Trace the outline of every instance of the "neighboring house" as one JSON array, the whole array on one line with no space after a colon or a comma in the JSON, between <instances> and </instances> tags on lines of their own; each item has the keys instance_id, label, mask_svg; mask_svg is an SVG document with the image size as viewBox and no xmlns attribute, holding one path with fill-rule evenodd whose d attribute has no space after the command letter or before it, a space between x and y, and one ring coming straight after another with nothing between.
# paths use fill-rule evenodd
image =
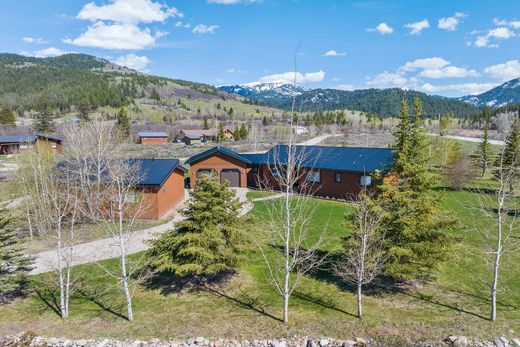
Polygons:
<instances>
[{"instance_id":1,"label":"neighboring house","mask_svg":"<svg viewBox=\"0 0 520 347\"><path fill-rule=\"evenodd\" d=\"M309 131L306 127L297 125L293 125L292 128L292 130L293 134L300 135L304 135L309 133Z\"/></svg>"},{"instance_id":2,"label":"neighboring house","mask_svg":"<svg viewBox=\"0 0 520 347\"><path fill-rule=\"evenodd\" d=\"M233 131L228 128L226 128L224 132L224 137L226 141L230 141L234 140L234 131Z\"/></svg>"},{"instance_id":3,"label":"neighboring house","mask_svg":"<svg viewBox=\"0 0 520 347\"><path fill-rule=\"evenodd\" d=\"M176 137L178 139L188 145L192 145L197 144L209 142L216 142L217 131L214 129L186 129L180 131Z\"/></svg>"},{"instance_id":4,"label":"neighboring house","mask_svg":"<svg viewBox=\"0 0 520 347\"><path fill-rule=\"evenodd\" d=\"M184 174L186 170L181 166L178 159L131 159L131 164L139 168L139 179L137 184L138 190L135 195L143 194L144 202L144 208L139 217L145 219L158 219L162 217L169 211L183 201L184 197ZM138 196L129 196L129 199L137 201Z\"/></svg>"},{"instance_id":5,"label":"neighboring house","mask_svg":"<svg viewBox=\"0 0 520 347\"><path fill-rule=\"evenodd\" d=\"M386 173L393 161L393 153L391 149L381 148L337 147L317 146L296 146L296 158L300 158L299 167L303 170L309 170L303 178L313 185L313 195L338 198L346 198L350 195L355 195L365 186L369 187L372 183L372 175L377 171ZM228 181L231 187L256 187L264 185L258 182L268 182L270 187L277 189L275 174L272 166L276 163L286 163L288 155L286 145L277 145L267 152L260 154L241 154L222 147L216 147L189 158L186 163L190 165L190 183L192 187L196 184L196 180L199 175L206 172L213 172L221 182Z\"/></svg>"},{"instance_id":6,"label":"neighboring house","mask_svg":"<svg viewBox=\"0 0 520 347\"><path fill-rule=\"evenodd\" d=\"M58 154L62 152L62 140L57 138L41 135L23 135L17 134L15 135L0 135L0 155L7 154L17 153L35 146L39 148L44 148L49 149Z\"/></svg>"},{"instance_id":7,"label":"neighboring house","mask_svg":"<svg viewBox=\"0 0 520 347\"><path fill-rule=\"evenodd\" d=\"M165 132L139 132L138 135L140 144L164 144L168 142L168 134Z\"/></svg>"}]
</instances>

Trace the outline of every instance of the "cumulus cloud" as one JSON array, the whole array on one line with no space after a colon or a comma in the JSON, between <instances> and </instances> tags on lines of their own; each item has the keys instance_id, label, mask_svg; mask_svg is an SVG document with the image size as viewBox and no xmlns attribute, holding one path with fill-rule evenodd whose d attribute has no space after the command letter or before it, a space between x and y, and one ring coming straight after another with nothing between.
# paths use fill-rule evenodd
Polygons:
<instances>
[{"instance_id":1,"label":"cumulus cloud","mask_svg":"<svg viewBox=\"0 0 520 347\"><path fill-rule=\"evenodd\" d=\"M338 52L334 50L330 50L323 54L325 55L322 56L330 57L346 56L346 52Z\"/></svg>"},{"instance_id":2,"label":"cumulus cloud","mask_svg":"<svg viewBox=\"0 0 520 347\"><path fill-rule=\"evenodd\" d=\"M520 21L516 20L512 21L501 20L497 18L494 18L493 21L495 25L500 26L507 26L516 29L520 29Z\"/></svg>"},{"instance_id":3,"label":"cumulus cloud","mask_svg":"<svg viewBox=\"0 0 520 347\"><path fill-rule=\"evenodd\" d=\"M337 88L335 89L350 91L355 89L354 85L350 84L340 84L334 87Z\"/></svg>"},{"instance_id":4,"label":"cumulus cloud","mask_svg":"<svg viewBox=\"0 0 520 347\"><path fill-rule=\"evenodd\" d=\"M382 35L391 34L394 32L394 29L386 23L384 22L383 22L379 24L374 28L371 28L367 29L367 31L372 32L378 32Z\"/></svg>"},{"instance_id":5,"label":"cumulus cloud","mask_svg":"<svg viewBox=\"0 0 520 347\"><path fill-rule=\"evenodd\" d=\"M488 31L486 34L477 36L473 46L480 48L495 48L499 46L498 42L500 41L509 39L516 36L515 32L507 27L498 27Z\"/></svg>"},{"instance_id":6,"label":"cumulus cloud","mask_svg":"<svg viewBox=\"0 0 520 347\"><path fill-rule=\"evenodd\" d=\"M495 78L505 81L520 77L520 62L517 60L511 60L504 63L492 65L484 69L485 73L490 75Z\"/></svg>"},{"instance_id":7,"label":"cumulus cloud","mask_svg":"<svg viewBox=\"0 0 520 347\"><path fill-rule=\"evenodd\" d=\"M139 56L135 54L131 53L133 54L129 54L122 56L121 56L114 60L114 63L133 69L137 70L142 71L149 65L151 61L148 57L144 56Z\"/></svg>"},{"instance_id":8,"label":"cumulus cloud","mask_svg":"<svg viewBox=\"0 0 520 347\"><path fill-rule=\"evenodd\" d=\"M214 4L229 5L233 5L243 3L257 3L263 1L261 0L207 0L207 3Z\"/></svg>"},{"instance_id":9,"label":"cumulus cloud","mask_svg":"<svg viewBox=\"0 0 520 347\"><path fill-rule=\"evenodd\" d=\"M444 67L450 64L450 62L440 57L433 57L429 58L422 58L407 62L398 69L401 71L407 71L405 72L414 71L420 69L439 69Z\"/></svg>"},{"instance_id":10,"label":"cumulus cloud","mask_svg":"<svg viewBox=\"0 0 520 347\"><path fill-rule=\"evenodd\" d=\"M406 28L410 29L410 34L413 35L420 35L422 30L426 29L430 27L429 21L426 19L422 19L424 20L412 23L410 23L405 25Z\"/></svg>"},{"instance_id":11,"label":"cumulus cloud","mask_svg":"<svg viewBox=\"0 0 520 347\"><path fill-rule=\"evenodd\" d=\"M469 83L457 84L437 85L433 85L429 83L425 83L418 88L427 93L434 93L443 91L444 92L448 91L455 92L459 95L471 95L480 94L484 92L497 86L499 84L493 83Z\"/></svg>"},{"instance_id":12,"label":"cumulus cloud","mask_svg":"<svg viewBox=\"0 0 520 347\"><path fill-rule=\"evenodd\" d=\"M219 25L211 25L199 24L193 28L192 32L198 34L206 34L211 33L209 34L214 34L215 32L219 27Z\"/></svg>"},{"instance_id":13,"label":"cumulus cloud","mask_svg":"<svg viewBox=\"0 0 520 347\"><path fill-rule=\"evenodd\" d=\"M22 40L24 43L35 44L39 44L39 45L43 44L47 44L49 42L47 41L42 38L24 37L23 36Z\"/></svg>"},{"instance_id":14,"label":"cumulus cloud","mask_svg":"<svg viewBox=\"0 0 520 347\"><path fill-rule=\"evenodd\" d=\"M431 78L431 79L450 78L478 77L479 73L475 70L467 69L463 67L451 66L446 66L446 67L434 69L426 69L422 71L418 74L418 77Z\"/></svg>"},{"instance_id":15,"label":"cumulus cloud","mask_svg":"<svg viewBox=\"0 0 520 347\"><path fill-rule=\"evenodd\" d=\"M316 72L303 73L297 72L289 72L274 74L266 76L260 78L258 82L263 83L279 83L290 84L295 82L299 84L304 83L315 83L320 82L324 80L326 73L321 70Z\"/></svg>"},{"instance_id":16,"label":"cumulus cloud","mask_svg":"<svg viewBox=\"0 0 520 347\"><path fill-rule=\"evenodd\" d=\"M449 31L454 31L456 30L458 25L462 22L462 18L466 17L466 14L465 14L461 12L457 12L452 16L439 19L438 24L438 28Z\"/></svg>"},{"instance_id":17,"label":"cumulus cloud","mask_svg":"<svg viewBox=\"0 0 520 347\"><path fill-rule=\"evenodd\" d=\"M151 0L113 0L108 4L99 6L92 2L85 5L77 16L78 19L95 21L104 20L112 21L122 23L134 23L132 24L142 23L163 22L170 17L181 17L184 15L173 7L169 7L162 3L155 2Z\"/></svg>"},{"instance_id":18,"label":"cumulus cloud","mask_svg":"<svg viewBox=\"0 0 520 347\"><path fill-rule=\"evenodd\" d=\"M383 71L385 72L367 78L366 85L379 88L387 88L392 87L405 88L409 87L411 81L403 75L397 72L393 72Z\"/></svg>"},{"instance_id":19,"label":"cumulus cloud","mask_svg":"<svg viewBox=\"0 0 520 347\"><path fill-rule=\"evenodd\" d=\"M92 47L115 50L138 50L147 48L153 46L159 37L164 36L165 32L159 32L152 34L150 29L146 28L142 29L138 26L134 24L126 23L105 24L104 22L97 22L87 28L87 30L78 37L74 39L64 39L63 42L77 46Z\"/></svg>"},{"instance_id":20,"label":"cumulus cloud","mask_svg":"<svg viewBox=\"0 0 520 347\"><path fill-rule=\"evenodd\" d=\"M153 46L157 39L167 34L167 32L158 30L153 33L149 28L138 26L143 23L163 22L170 17L183 17L183 14L174 7L169 7L162 3L151 0L111 0L106 4L98 6L93 2L86 4L78 14L76 18L93 22L84 32L77 37L72 39L68 38L63 40L63 42L79 46L119 50L137 50L147 48Z\"/></svg>"}]
</instances>

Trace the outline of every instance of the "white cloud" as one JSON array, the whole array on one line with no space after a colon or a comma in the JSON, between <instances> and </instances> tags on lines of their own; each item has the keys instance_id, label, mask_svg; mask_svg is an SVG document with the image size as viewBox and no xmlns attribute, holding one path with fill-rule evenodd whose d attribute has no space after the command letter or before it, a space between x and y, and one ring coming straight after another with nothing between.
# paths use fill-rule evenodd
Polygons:
<instances>
[{"instance_id":1,"label":"white cloud","mask_svg":"<svg viewBox=\"0 0 520 347\"><path fill-rule=\"evenodd\" d=\"M22 39L23 42L31 44L39 44L39 45L43 44L47 44L49 42L42 38L24 37Z\"/></svg>"},{"instance_id":2,"label":"white cloud","mask_svg":"<svg viewBox=\"0 0 520 347\"><path fill-rule=\"evenodd\" d=\"M199 24L193 28L192 32L198 34L205 34L209 33L214 34L215 32L219 27L219 25L211 25Z\"/></svg>"},{"instance_id":3,"label":"white cloud","mask_svg":"<svg viewBox=\"0 0 520 347\"><path fill-rule=\"evenodd\" d=\"M173 7L169 7L162 3L155 2L151 0L111 0L109 4L98 6L93 2L86 4L76 17L79 19L95 21L105 20L123 23L129 23L133 24L142 23L163 22L170 17L181 17L184 15Z\"/></svg>"},{"instance_id":4,"label":"white cloud","mask_svg":"<svg viewBox=\"0 0 520 347\"><path fill-rule=\"evenodd\" d=\"M338 52L334 50L330 50L323 54L325 55L322 56L328 57L332 57L345 56L346 54L346 52Z\"/></svg>"},{"instance_id":5,"label":"white cloud","mask_svg":"<svg viewBox=\"0 0 520 347\"><path fill-rule=\"evenodd\" d=\"M244 72L246 71L235 68L232 67L232 68L227 69L226 72L232 74L239 74L246 73Z\"/></svg>"},{"instance_id":6,"label":"white cloud","mask_svg":"<svg viewBox=\"0 0 520 347\"><path fill-rule=\"evenodd\" d=\"M429 21L426 19L422 19L424 20L412 23L410 23L405 25L406 28L410 29L410 34L413 35L417 35L421 34L421 31L430 27Z\"/></svg>"},{"instance_id":7,"label":"white cloud","mask_svg":"<svg viewBox=\"0 0 520 347\"><path fill-rule=\"evenodd\" d=\"M350 84L340 84L334 87L337 88L335 89L350 91L355 89L354 85Z\"/></svg>"},{"instance_id":8,"label":"white cloud","mask_svg":"<svg viewBox=\"0 0 520 347\"><path fill-rule=\"evenodd\" d=\"M459 84L437 85L433 85L429 83L425 83L418 88L427 93L434 93L442 91L451 91L458 95L470 95L479 94L484 92L497 86L497 83L469 83Z\"/></svg>"},{"instance_id":9,"label":"white cloud","mask_svg":"<svg viewBox=\"0 0 520 347\"><path fill-rule=\"evenodd\" d=\"M401 74L396 72L392 72L384 71L384 72L376 75L372 77L368 77L366 84L370 86L381 88L395 87L404 88L408 86L410 81L406 77Z\"/></svg>"},{"instance_id":10,"label":"white cloud","mask_svg":"<svg viewBox=\"0 0 520 347\"><path fill-rule=\"evenodd\" d=\"M384 22L383 22L379 24L374 28L370 28L366 30L370 32L374 32L376 31L380 33L381 35L390 34L394 32L394 29Z\"/></svg>"},{"instance_id":11,"label":"white cloud","mask_svg":"<svg viewBox=\"0 0 520 347\"><path fill-rule=\"evenodd\" d=\"M456 12L453 16L439 19L438 24L438 28L449 31L454 31L456 30L458 25L462 22L462 18L466 17L466 14L460 12Z\"/></svg>"},{"instance_id":12,"label":"white cloud","mask_svg":"<svg viewBox=\"0 0 520 347\"><path fill-rule=\"evenodd\" d=\"M418 77L431 78L431 79L450 78L478 77L479 73L475 70L469 70L465 68L461 67L453 66L446 66L446 67L434 69L426 69L422 71L418 74Z\"/></svg>"},{"instance_id":13,"label":"white cloud","mask_svg":"<svg viewBox=\"0 0 520 347\"><path fill-rule=\"evenodd\" d=\"M515 32L514 32L507 27L498 27L488 31L485 35L479 35L474 42L474 46L480 48L488 47L489 48L494 48L498 47L498 42L502 40L506 40L516 36Z\"/></svg>"},{"instance_id":14,"label":"white cloud","mask_svg":"<svg viewBox=\"0 0 520 347\"><path fill-rule=\"evenodd\" d=\"M500 26L507 26L511 27L515 29L520 29L520 21L517 20L511 21L502 20L495 18L494 17L493 21L495 25Z\"/></svg>"},{"instance_id":15,"label":"white cloud","mask_svg":"<svg viewBox=\"0 0 520 347\"><path fill-rule=\"evenodd\" d=\"M321 70L316 72L303 73L297 72L288 72L270 75L260 78L258 82L265 83L283 83L290 84L295 82L299 84L302 83L315 83L320 82L324 80L326 73Z\"/></svg>"},{"instance_id":16,"label":"white cloud","mask_svg":"<svg viewBox=\"0 0 520 347\"><path fill-rule=\"evenodd\" d=\"M139 56L135 54L131 53L133 54L129 54L122 56L118 57L114 62L114 63L133 69L137 70L142 71L149 65L151 61L148 57L144 56Z\"/></svg>"},{"instance_id":17,"label":"white cloud","mask_svg":"<svg viewBox=\"0 0 520 347\"><path fill-rule=\"evenodd\" d=\"M230 5L238 4L243 3L257 3L263 1L261 0L207 0L207 3L213 4Z\"/></svg>"},{"instance_id":18,"label":"white cloud","mask_svg":"<svg viewBox=\"0 0 520 347\"><path fill-rule=\"evenodd\" d=\"M504 63L493 65L486 68L484 70L485 73L490 75L495 78L497 78L503 81L507 81L516 78L520 77L520 62L517 60L511 60Z\"/></svg>"},{"instance_id":19,"label":"white cloud","mask_svg":"<svg viewBox=\"0 0 520 347\"><path fill-rule=\"evenodd\" d=\"M408 72L413 71L420 69L424 70L427 69L439 69L444 67L450 64L450 62L440 57L433 57L429 58L422 58L407 62L399 68L400 71L404 71Z\"/></svg>"},{"instance_id":20,"label":"white cloud","mask_svg":"<svg viewBox=\"0 0 520 347\"><path fill-rule=\"evenodd\" d=\"M152 34L149 28L140 29L137 25L128 23L122 23L106 24L103 22L96 22L77 38L73 39L64 39L63 42L77 46L92 47L115 50L138 50L147 48L153 46L159 37L164 36L165 32L159 32Z\"/></svg>"},{"instance_id":21,"label":"white cloud","mask_svg":"<svg viewBox=\"0 0 520 347\"><path fill-rule=\"evenodd\" d=\"M58 48L52 47L48 47L50 48L47 48L35 51L33 53L23 52L23 55L32 56L39 58L53 57L58 56L69 53L73 53L71 52L65 51Z\"/></svg>"}]
</instances>

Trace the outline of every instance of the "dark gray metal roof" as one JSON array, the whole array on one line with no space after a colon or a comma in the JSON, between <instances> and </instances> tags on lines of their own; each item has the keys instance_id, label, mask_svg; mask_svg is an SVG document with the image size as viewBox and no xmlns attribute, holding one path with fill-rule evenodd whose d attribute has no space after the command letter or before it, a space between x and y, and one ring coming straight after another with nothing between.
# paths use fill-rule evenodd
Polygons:
<instances>
[{"instance_id":1,"label":"dark gray metal roof","mask_svg":"<svg viewBox=\"0 0 520 347\"><path fill-rule=\"evenodd\" d=\"M7 143L11 144L18 143L34 143L37 139L46 140L54 142L60 143L63 141L62 140L55 137L51 137L43 135L42 135L13 134L15 135L0 135L0 143Z\"/></svg>"},{"instance_id":2,"label":"dark gray metal roof","mask_svg":"<svg viewBox=\"0 0 520 347\"><path fill-rule=\"evenodd\" d=\"M175 169L178 169L185 173L185 169L180 165L180 161L177 159L130 159L130 164L139 168L139 181L137 185L142 186L162 186Z\"/></svg>"},{"instance_id":3,"label":"dark gray metal roof","mask_svg":"<svg viewBox=\"0 0 520 347\"><path fill-rule=\"evenodd\" d=\"M295 146L295 155L297 159L302 161L298 165L309 168L334 170L364 173L372 173L376 171L387 172L390 168L393 162L393 151L388 148L343 147L313 146ZM265 164L270 165L276 162L287 163L288 159L288 145L277 145L264 154L242 155L250 160L255 165Z\"/></svg>"},{"instance_id":4,"label":"dark gray metal roof","mask_svg":"<svg viewBox=\"0 0 520 347\"><path fill-rule=\"evenodd\" d=\"M196 162L209 156L211 156L215 154L220 153L227 155L231 157L239 160L248 164L252 164L252 162L248 159L242 155L234 151L233 151L221 146L217 146L189 158L186 162L186 164L191 164Z\"/></svg>"}]
</instances>

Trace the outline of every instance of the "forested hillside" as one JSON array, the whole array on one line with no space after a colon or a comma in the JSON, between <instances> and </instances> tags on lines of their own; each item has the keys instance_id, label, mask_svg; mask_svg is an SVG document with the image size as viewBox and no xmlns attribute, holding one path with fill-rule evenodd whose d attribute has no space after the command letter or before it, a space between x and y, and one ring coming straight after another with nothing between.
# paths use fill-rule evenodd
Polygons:
<instances>
[{"instance_id":1,"label":"forested hillside","mask_svg":"<svg viewBox=\"0 0 520 347\"><path fill-rule=\"evenodd\" d=\"M163 88L170 87L169 94L174 95L173 90L177 87L184 89L188 88L195 93L209 94L215 97L225 98L226 93L208 85L186 81L176 80L146 75L92 56L81 54L67 54L62 56L50 58L40 58L28 57L12 54L0 54L0 105L8 105L20 113L20 111L36 108L39 102L45 100L51 108L65 110L82 102L86 102L93 107L106 106L118 107L126 105L134 98L147 97L152 87Z\"/></svg>"}]
</instances>

